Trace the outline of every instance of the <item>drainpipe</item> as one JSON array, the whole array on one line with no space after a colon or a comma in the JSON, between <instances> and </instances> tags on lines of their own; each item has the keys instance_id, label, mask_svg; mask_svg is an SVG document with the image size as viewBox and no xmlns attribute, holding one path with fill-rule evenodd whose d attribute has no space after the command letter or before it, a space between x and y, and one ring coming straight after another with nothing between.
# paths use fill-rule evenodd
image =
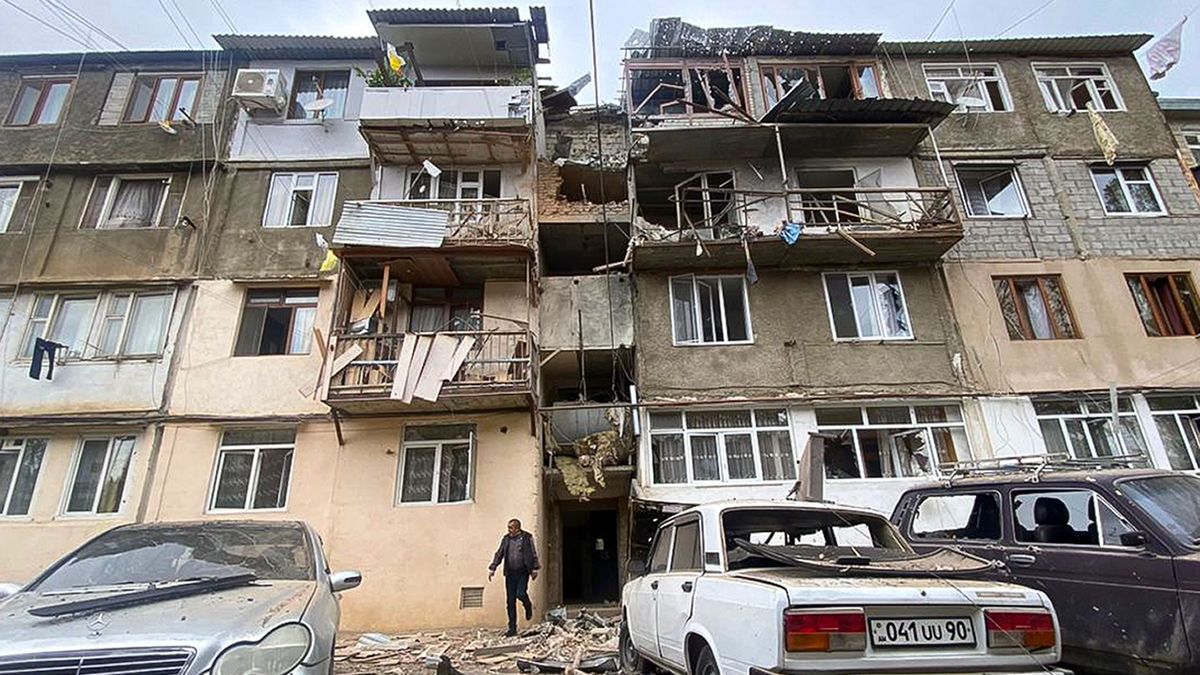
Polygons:
<instances>
[{"instance_id":1,"label":"drainpipe","mask_svg":"<svg viewBox=\"0 0 1200 675\"><path fill-rule=\"evenodd\" d=\"M790 186L790 182L785 159L781 136L780 125L773 125L782 180L781 181L784 192L784 199L787 223L794 222L789 196Z\"/></svg>"}]
</instances>

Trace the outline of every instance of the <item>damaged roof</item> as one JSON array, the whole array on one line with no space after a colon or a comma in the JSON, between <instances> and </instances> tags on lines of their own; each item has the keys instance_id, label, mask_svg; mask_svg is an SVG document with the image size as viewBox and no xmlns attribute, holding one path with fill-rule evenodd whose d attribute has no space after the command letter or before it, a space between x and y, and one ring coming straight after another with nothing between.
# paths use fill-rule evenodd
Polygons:
<instances>
[{"instance_id":1,"label":"damaged roof","mask_svg":"<svg viewBox=\"0 0 1200 675\"><path fill-rule=\"evenodd\" d=\"M814 99L798 97L799 88L795 88L763 115L760 121L767 123L796 123L835 122L856 123L927 124L935 126L955 110L956 106L946 102L915 98L909 99L896 98L874 99Z\"/></svg>"},{"instance_id":2,"label":"damaged roof","mask_svg":"<svg viewBox=\"0 0 1200 675\"><path fill-rule=\"evenodd\" d=\"M990 54L1046 55L1076 55L1129 54L1140 48L1154 36L1147 34L1111 34L1105 35L1056 36L1052 37L1027 37L963 40L921 41L886 41L879 44L880 51L889 52L902 52L909 56L963 56L965 44L967 53Z\"/></svg>"},{"instance_id":3,"label":"damaged roof","mask_svg":"<svg viewBox=\"0 0 1200 675\"><path fill-rule=\"evenodd\" d=\"M345 37L310 35L285 35L219 34L212 37L224 50L245 52L252 56L263 58L372 58L380 51L379 40L375 37Z\"/></svg>"},{"instance_id":4,"label":"damaged roof","mask_svg":"<svg viewBox=\"0 0 1200 675\"><path fill-rule=\"evenodd\" d=\"M518 7L498 7L494 8L427 9L412 9L406 8L370 10L366 13L373 24L414 25L469 25L492 24L515 24L523 22ZM533 30L535 39L539 44L546 44L549 40L545 7L539 6L530 7L530 24Z\"/></svg>"},{"instance_id":5,"label":"damaged roof","mask_svg":"<svg viewBox=\"0 0 1200 675\"><path fill-rule=\"evenodd\" d=\"M672 56L799 56L872 54L879 41L880 33L821 33L782 30L768 25L705 29L686 22L679 17L653 18L648 32L637 28L625 44L629 56L635 58L656 58Z\"/></svg>"}]
</instances>

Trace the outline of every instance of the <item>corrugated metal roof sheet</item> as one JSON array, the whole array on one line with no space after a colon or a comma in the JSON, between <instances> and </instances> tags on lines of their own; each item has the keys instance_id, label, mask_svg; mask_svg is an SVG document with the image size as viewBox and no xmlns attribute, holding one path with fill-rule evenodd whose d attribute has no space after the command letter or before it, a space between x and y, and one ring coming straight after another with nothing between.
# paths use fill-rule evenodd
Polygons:
<instances>
[{"instance_id":1,"label":"corrugated metal roof sheet","mask_svg":"<svg viewBox=\"0 0 1200 675\"><path fill-rule=\"evenodd\" d=\"M1200 98L1193 97L1181 98L1160 98L1156 99L1162 110L1168 112L1174 111L1183 112L1200 112Z\"/></svg>"},{"instance_id":2,"label":"corrugated metal roof sheet","mask_svg":"<svg viewBox=\"0 0 1200 675\"><path fill-rule=\"evenodd\" d=\"M792 92L763 115L761 121L771 123L835 122L856 123L877 123L884 122L937 124L956 108L953 104L925 99L888 98L859 100L851 99L804 99L792 95L800 92L795 88Z\"/></svg>"},{"instance_id":3,"label":"corrugated metal roof sheet","mask_svg":"<svg viewBox=\"0 0 1200 675\"><path fill-rule=\"evenodd\" d=\"M1112 34L1072 36L1036 37L966 40L966 48L971 54L998 53L1044 55L1077 55L1128 54L1138 49L1154 36L1147 34ZM910 57L936 55L959 56L964 55L964 40L947 40L943 41L888 41L879 43L880 50L888 52L894 56L902 51Z\"/></svg>"},{"instance_id":4,"label":"corrugated metal roof sheet","mask_svg":"<svg viewBox=\"0 0 1200 675\"><path fill-rule=\"evenodd\" d=\"M277 58L371 58L380 50L378 37L346 37L307 35L260 35L223 34L214 36L214 40L225 50L246 52L252 55Z\"/></svg>"},{"instance_id":5,"label":"corrugated metal roof sheet","mask_svg":"<svg viewBox=\"0 0 1200 675\"><path fill-rule=\"evenodd\" d=\"M508 24L521 22L519 11L516 7L501 7L496 8L428 9L391 9L369 10L367 14L372 23L401 24Z\"/></svg>"},{"instance_id":6,"label":"corrugated metal roof sheet","mask_svg":"<svg viewBox=\"0 0 1200 675\"><path fill-rule=\"evenodd\" d=\"M443 244L449 224L449 211L431 209L368 201L348 201L345 205L334 231L332 242L335 246L376 246L402 248L437 248Z\"/></svg>"},{"instance_id":7,"label":"corrugated metal roof sheet","mask_svg":"<svg viewBox=\"0 0 1200 675\"><path fill-rule=\"evenodd\" d=\"M663 17L651 19L649 31L635 31L639 44L627 41L627 56L631 58L660 58L676 56L771 56L852 55L873 53L881 35L877 33L821 33L782 30L769 25L732 27L702 28L684 21L679 17Z\"/></svg>"}]
</instances>

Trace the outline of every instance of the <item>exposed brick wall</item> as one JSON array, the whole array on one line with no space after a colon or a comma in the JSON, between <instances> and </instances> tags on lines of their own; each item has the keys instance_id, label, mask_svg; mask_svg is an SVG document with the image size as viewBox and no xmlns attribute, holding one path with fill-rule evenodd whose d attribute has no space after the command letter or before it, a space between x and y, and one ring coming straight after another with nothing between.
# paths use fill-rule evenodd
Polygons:
<instances>
[{"instance_id":1,"label":"exposed brick wall","mask_svg":"<svg viewBox=\"0 0 1200 675\"><path fill-rule=\"evenodd\" d=\"M598 221L602 214L602 205L578 201L569 201L559 196L559 189L562 181L559 168L555 163L539 159L537 166L537 200L539 217L594 216ZM605 208L609 214L624 213L628 210L628 202L606 204Z\"/></svg>"}]
</instances>

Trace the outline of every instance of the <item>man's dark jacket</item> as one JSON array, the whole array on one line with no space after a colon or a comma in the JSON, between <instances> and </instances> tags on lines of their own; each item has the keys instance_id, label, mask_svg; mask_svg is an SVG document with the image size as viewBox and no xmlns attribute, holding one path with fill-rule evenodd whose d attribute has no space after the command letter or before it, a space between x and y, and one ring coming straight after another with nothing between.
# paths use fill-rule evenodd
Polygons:
<instances>
[{"instance_id":1,"label":"man's dark jacket","mask_svg":"<svg viewBox=\"0 0 1200 675\"><path fill-rule=\"evenodd\" d=\"M519 573L528 573L541 568L536 552L531 533L523 531L517 536L520 540L520 556L518 560L505 560L510 536L507 534L503 535L500 544L493 557L489 570L494 571L504 562L504 572L507 576L510 572Z\"/></svg>"}]
</instances>

